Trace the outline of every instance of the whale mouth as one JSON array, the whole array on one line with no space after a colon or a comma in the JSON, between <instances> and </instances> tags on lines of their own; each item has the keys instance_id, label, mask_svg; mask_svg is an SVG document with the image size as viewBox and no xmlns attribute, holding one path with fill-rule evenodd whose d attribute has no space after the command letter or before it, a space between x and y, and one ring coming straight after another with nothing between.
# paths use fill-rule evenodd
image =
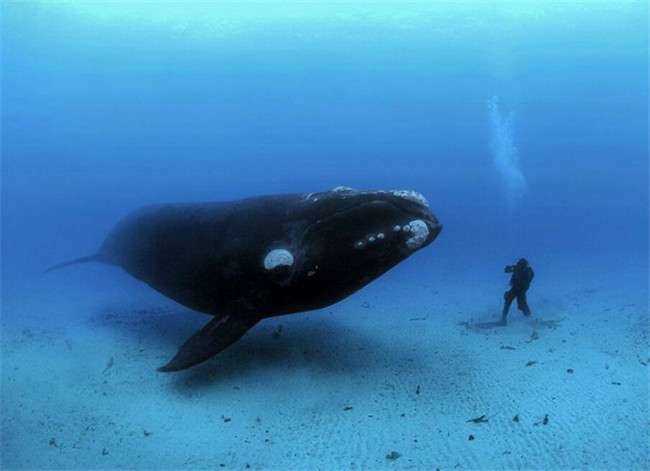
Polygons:
<instances>
[{"instance_id":1,"label":"whale mouth","mask_svg":"<svg viewBox=\"0 0 650 471\"><path fill-rule=\"evenodd\" d=\"M303 244L336 245L334 246L353 248L357 251L370 251L376 254L389 251L404 256L433 242L442 229L441 225L428 209L418 201L405 204L398 201L379 198L363 201L356 204L347 204L342 208L311 224L306 228L301 237Z\"/></svg>"},{"instance_id":2,"label":"whale mouth","mask_svg":"<svg viewBox=\"0 0 650 471\"><path fill-rule=\"evenodd\" d=\"M299 239L304 250L335 252L340 256L346 257L345 250L354 249L348 256L355 258L379 257L403 259L434 241L442 230L442 226L430 210L428 202L421 193L409 190L373 191L360 191L345 187L338 187L328 192L308 194L304 198L305 206L321 213L320 217L305 227Z\"/></svg>"}]
</instances>

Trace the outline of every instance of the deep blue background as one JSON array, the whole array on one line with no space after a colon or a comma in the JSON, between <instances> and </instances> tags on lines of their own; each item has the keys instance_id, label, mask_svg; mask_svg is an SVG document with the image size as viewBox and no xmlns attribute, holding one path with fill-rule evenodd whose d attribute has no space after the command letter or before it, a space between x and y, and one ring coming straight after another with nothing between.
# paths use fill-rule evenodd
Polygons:
<instances>
[{"instance_id":1,"label":"deep blue background","mask_svg":"<svg viewBox=\"0 0 650 471\"><path fill-rule=\"evenodd\" d=\"M5 283L34 275L47 265L94 251L109 228L127 212L143 204L168 201L222 200L264 193L318 191L341 185L363 188L414 188L424 193L446 228L434 247L419 260L462 260L464 265L508 262L521 255L550 265L568 257L576 261L611 255L618 261L646 260L648 232L647 8L644 2L595 2L581 6L568 2L375 4L301 4L293 2L230 4L147 4L7 2L2 9L2 186L3 272ZM498 95L504 112L515 112L514 138L529 188L516 213L507 212L502 183L492 163L487 102ZM434 270L428 263L412 265Z\"/></svg>"}]
</instances>

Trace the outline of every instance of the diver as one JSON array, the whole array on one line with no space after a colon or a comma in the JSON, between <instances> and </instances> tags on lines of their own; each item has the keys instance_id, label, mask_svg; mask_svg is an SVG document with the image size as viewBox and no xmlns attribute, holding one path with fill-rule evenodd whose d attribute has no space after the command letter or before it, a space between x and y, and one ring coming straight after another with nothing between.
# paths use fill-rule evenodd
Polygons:
<instances>
[{"instance_id":1,"label":"diver","mask_svg":"<svg viewBox=\"0 0 650 471\"><path fill-rule=\"evenodd\" d=\"M516 297L518 309L526 316L531 316L531 311L526 298L526 293L534 276L533 270L526 259L520 258L515 265L510 265L505 267L505 273L512 273L510 284L511 288L504 293L504 303L501 321L501 325L507 325L507 316L512 302Z\"/></svg>"}]
</instances>

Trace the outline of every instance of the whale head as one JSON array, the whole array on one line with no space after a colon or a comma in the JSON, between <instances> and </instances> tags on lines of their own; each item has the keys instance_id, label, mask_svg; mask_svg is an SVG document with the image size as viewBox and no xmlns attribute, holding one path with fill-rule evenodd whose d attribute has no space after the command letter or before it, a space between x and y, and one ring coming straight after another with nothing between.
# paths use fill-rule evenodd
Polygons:
<instances>
[{"instance_id":1,"label":"whale head","mask_svg":"<svg viewBox=\"0 0 650 471\"><path fill-rule=\"evenodd\" d=\"M410 256L432 243L440 233L442 226L430 209L428 202L419 192L402 190L370 190L362 191L344 187L338 187L329 191L304 195L290 217L303 222L296 234L291 246L275 248L267 252L264 261L290 295L287 300L295 310L305 310L327 306L352 294Z\"/></svg>"}]
</instances>

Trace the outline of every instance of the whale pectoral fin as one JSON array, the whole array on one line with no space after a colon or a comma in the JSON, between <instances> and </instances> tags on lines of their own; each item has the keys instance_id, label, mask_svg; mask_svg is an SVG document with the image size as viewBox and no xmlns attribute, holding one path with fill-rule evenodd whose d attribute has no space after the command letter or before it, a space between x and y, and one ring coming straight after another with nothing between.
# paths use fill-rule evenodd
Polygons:
<instances>
[{"instance_id":1,"label":"whale pectoral fin","mask_svg":"<svg viewBox=\"0 0 650 471\"><path fill-rule=\"evenodd\" d=\"M227 315L222 317L216 317L197 332L184 343L169 363L157 369L162 372L174 372L189 368L202 362L222 351L242 337L242 336L261 319L255 318L239 318Z\"/></svg>"}]
</instances>

